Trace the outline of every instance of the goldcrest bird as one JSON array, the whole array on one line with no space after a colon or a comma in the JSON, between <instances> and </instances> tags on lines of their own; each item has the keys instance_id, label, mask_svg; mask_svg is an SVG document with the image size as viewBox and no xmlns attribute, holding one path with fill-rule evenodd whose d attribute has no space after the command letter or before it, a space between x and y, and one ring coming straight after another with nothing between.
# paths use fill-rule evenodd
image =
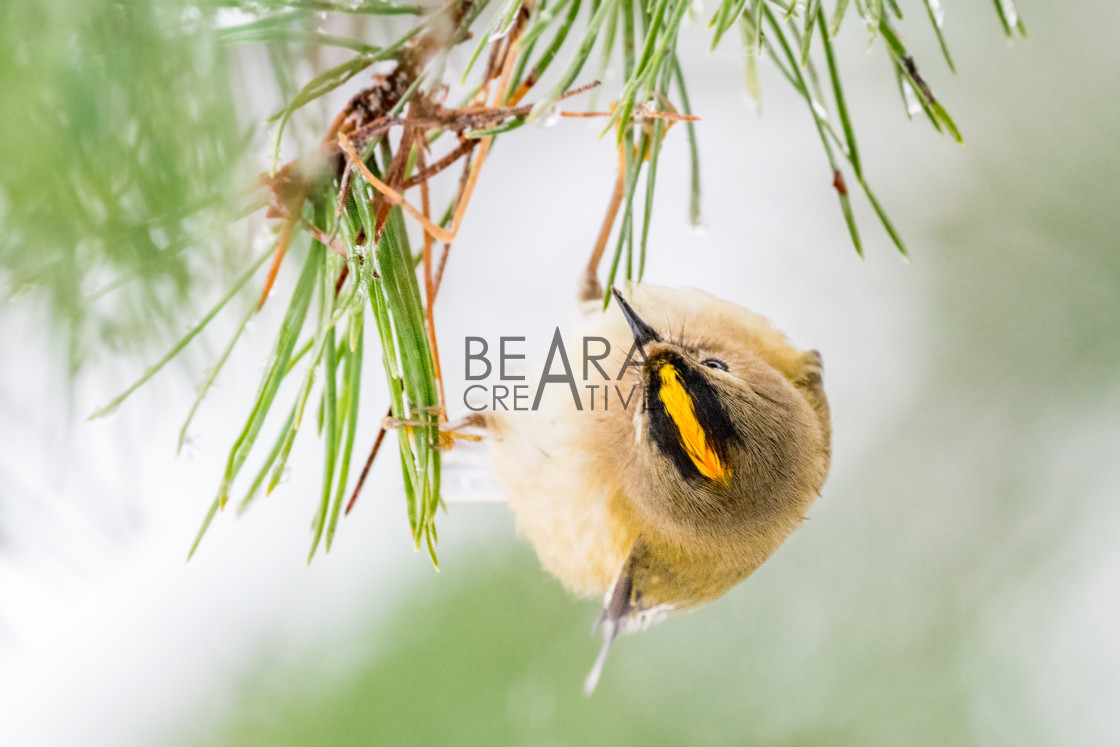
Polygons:
<instances>
[{"instance_id":1,"label":"goldcrest bird","mask_svg":"<svg viewBox=\"0 0 1120 747\"><path fill-rule=\"evenodd\" d=\"M699 290L676 290L645 284L629 284L625 293L612 289L616 303L605 312L594 287L585 292L582 336L609 340L611 355L600 364L603 371L622 372L616 400L589 402L590 389L580 391L580 410L569 387L550 385L536 412L489 411L482 415L497 476L516 515L518 529L531 541L543 566L576 595L604 595L604 609L597 622L605 641L584 689L594 690L609 648L618 635L645 629L671 612L689 610L717 599L756 570L799 525L824 484L830 461L830 415L822 384L822 359L816 351L799 351L764 317ZM622 401L631 387L637 395L624 408Z\"/></svg>"}]
</instances>

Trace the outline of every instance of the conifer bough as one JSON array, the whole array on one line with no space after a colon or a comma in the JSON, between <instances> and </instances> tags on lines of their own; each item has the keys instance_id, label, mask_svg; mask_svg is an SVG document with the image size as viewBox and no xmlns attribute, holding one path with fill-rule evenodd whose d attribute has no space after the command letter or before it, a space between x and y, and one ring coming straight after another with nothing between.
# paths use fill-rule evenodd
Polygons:
<instances>
[{"instance_id":1,"label":"conifer bough","mask_svg":"<svg viewBox=\"0 0 1120 747\"><path fill-rule=\"evenodd\" d=\"M313 411L324 454L321 491L314 509L309 562L321 544L329 551L341 516L352 508L388 427L395 426L412 538L436 563L436 514L440 504L440 453L450 440L432 308L449 252L495 140L540 117L600 115L618 147L619 176L588 268L593 272L614 236L606 289L620 276L641 279L645 263L660 150L669 127L684 123L692 159L690 221L700 223L700 189L696 125L676 48L683 19L694 11L690 0L451 0L436 6L399 4L377 0L350 4L281 0L250 22L218 31L226 44L321 45L353 50L353 56L309 80L271 120L276 129L273 167L250 199L267 202L267 218L278 223L275 245L251 264L225 296L143 378L93 416L112 410L179 352L250 282L260 283L259 302L242 319L199 393L200 403L253 315L269 300L277 272L285 261L302 265L258 389L241 432L234 439L215 497L189 553L193 554L212 520L235 497L239 513L281 483L295 438ZM834 39L850 9L847 1L723 0L710 20L713 48L737 25L746 65L746 89L758 97L757 60L767 56L808 105L853 246L863 254L848 183L858 184L897 249L906 255L904 243L866 180L837 65ZM956 124L924 79L901 37L902 10L896 0L856 0L853 7L873 43L880 42L897 78L907 115L920 110L936 130L962 141ZM280 166L280 142L295 112L379 63L390 63L325 126L320 148ZM379 347L391 405L362 469L351 487L366 344ZM416 15L417 21L403 36L385 45L308 30L313 14ZM612 65L621 66L622 84L608 112L561 110L589 91L591 107L601 94L597 82ZM456 180L455 196L441 213L433 213L429 185L433 179ZM447 79L448 53L466 42L474 45L462 81ZM995 0L998 17L1008 37L1026 34L1011 0ZM954 66L943 35L940 0L922 0L949 69ZM267 415L278 410L283 421L270 443L259 443ZM293 402L277 402L281 382L294 374L300 382ZM460 84L466 94L454 105L446 102L449 83ZM310 237L307 252L288 252L300 234ZM636 215L635 197L644 179L643 211ZM421 247L410 244L408 224L419 230ZM259 456L252 474L243 473L251 455ZM539 84L547 74L554 76L546 91Z\"/></svg>"}]
</instances>

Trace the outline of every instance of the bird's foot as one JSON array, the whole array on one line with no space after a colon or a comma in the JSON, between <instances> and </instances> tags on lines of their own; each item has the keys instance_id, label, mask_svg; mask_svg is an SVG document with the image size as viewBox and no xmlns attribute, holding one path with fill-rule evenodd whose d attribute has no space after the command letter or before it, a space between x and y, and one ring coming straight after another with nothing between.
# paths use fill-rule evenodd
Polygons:
<instances>
[{"instance_id":1,"label":"bird's foot","mask_svg":"<svg viewBox=\"0 0 1120 747\"><path fill-rule=\"evenodd\" d=\"M438 419L438 440L437 448L444 450L450 450L457 441L478 442L484 440L481 434L464 432L468 428L480 429L485 427L482 416L475 414L469 415L454 421L448 421L442 408L435 406L418 408L419 412L435 415ZM383 419L382 426L387 430L401 428L409 429L416 428L429 428L437 424L437 422L419 419L400 419L390 416Z\"/></svg>"}]
</instances>

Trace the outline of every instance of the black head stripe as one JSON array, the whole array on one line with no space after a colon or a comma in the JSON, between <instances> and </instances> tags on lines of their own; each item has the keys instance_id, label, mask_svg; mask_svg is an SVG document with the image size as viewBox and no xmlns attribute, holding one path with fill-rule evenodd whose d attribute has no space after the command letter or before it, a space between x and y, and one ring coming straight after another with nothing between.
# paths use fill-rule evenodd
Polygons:
<instances>
[{"instance_id":1,"label":"black head stripe","mask_svg":"<svg viewBox=\"0 0 1120 747\"><path fill-rule=\"evenodd\" d=\"M703 477L681 443L677 426L667 412L659 395L661 384L659 372L662 364L670 364L676 369L691 400L697 420L704 432L709 444L723 462L727 463L731 446L738 438L736 430L720 401L719 394L703 374L695 370L676 354L657 356L647 367L646 384L646 404L652 438L657 446L676 466L681 475L687 479Z\"/></svg>"}]
</instances>

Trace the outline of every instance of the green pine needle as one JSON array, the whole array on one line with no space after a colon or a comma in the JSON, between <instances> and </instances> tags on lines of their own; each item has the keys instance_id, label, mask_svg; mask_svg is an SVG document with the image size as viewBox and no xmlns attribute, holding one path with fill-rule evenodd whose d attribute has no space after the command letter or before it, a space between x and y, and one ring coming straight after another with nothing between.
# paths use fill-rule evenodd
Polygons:
<instances>
[{"instance_id":1,"label":"green pine needle","mask_svg":"<svg viewBox=\"0 0 1120 747\"><path fill-rule=\"evenodd\" d=\"M664 148L688 147L690 162L689 221L701 226L699 143L704 124L687 120L682 142L672 112L693 113L677 48L678 33L693 4L688 0L592 0L582 21L583 0L447 0L436 6L372 0L357 4L315 0L287 0L263 14L247 1L223 4L254 15L247 23L216 29L207 15L188 32L140 3L105 12L92 4L69 19L41 4L15 4L0 27L0 48L15 50L11 60L0 56L0 109L16 113L0 124L0 162L16 165L1 178L0 265L16 290L39 287L68 320L74 361L85 330L97 321L94 303L135 290L147 317L165 325L174 319L164 288L182 302L198 285L186 261L201 236L223 236L205 221L239 217L225 205L271 206L315 238L289 247L286 262L299 278L270 302L287 305L259 385L229 451L219 487L189 552L192 556L252 456L266 420L277 407L285 415L238 506L238 514L282 483L308 401L319 404L323 480L311 511L310 562L321 544L331 550L348 493L358 425L368 320L372 350L379 353L396 434L410 533L438 569L436 517L441 501L440 394L421 284L404 211L382 203L358 172L348 173L349 193L340 196L342 160L331 153L312 165L298 203L282 199L284 178L299 178L299 169L286 170L267 184L277 192L230 201L216 186L234 182L230 169L255 134L237 129L240 113L223 55L237 46L263 45L284 101L267 121L273 128L271 175L280 174L280 150L292 122L326 133L330 120L305 108L375 69L385 82L391 69L408 71L379 117L392 124L434 99L447 79L448 51L474 37L462 79L464 107L494 81L477 61L519 33L508 84L496 97L508 101L530 89L534 106L463 128L448 120L414 127L414 135L434 147L456 138L504 137L554 109L560 97L587 80L588 60L601 81L616 67L618 80L604 134L613 129L621 155L624 196L616 223L607 279L643 277L649 252L655 251L654 209ZM868 183L840 70L845 51L838 35L845 18L855 13L892 66L901 92L940 132L961 143L961 131L903 43L902 5L893 0L720 0L709 22L712 50L738 25L749 95L760 100L758 65L763 52L809 109L851 242L861 257L865 249L848 185L858 186L892 244L906 257L908 248ZM256 275L273 250L252 259L222 298L126 390L90 417L106 415L171 362ZM389 137L384 128L354 144L370 173L408 178L417 172L418 147L399 155L399 128ZM256 312L246 308L200 388L179 434L179 449L197 412ZM363 14L373 34L335 34L321 30L319 13ZM1008 38L1027 33L1012 0L994 0L997 16ZM923 0L945 64L955 73L937 0ZM331 47L337 64L306 76L299 53ZM22 104L41 90L67 94L22 118ZM64 158L41 144L43 130L71 148ZM302 365L292 400L278 402L281 386ZM55 220L58 194L66 196L74 225ZM121 18L129 22L129 46L111 42ZM73 70L69 38L84 50L82 70ZM39 44L37 65L24 64L31 48L26 36ZM86 272L100 281L90 293L80 282ZM117 127L112 101L131 116ZM38 27L53 29L49 37L24 33ZM450 223L454 202L443 212L442 226ZM40 246L60 248L44 260ZM642 191L641 213L636 215L635 196ZM392 25L379 16L406 16ZM42 195L28 187L43 179ZM158 169L142 154L159 157Z\"/></svg>"}]
</instances>

